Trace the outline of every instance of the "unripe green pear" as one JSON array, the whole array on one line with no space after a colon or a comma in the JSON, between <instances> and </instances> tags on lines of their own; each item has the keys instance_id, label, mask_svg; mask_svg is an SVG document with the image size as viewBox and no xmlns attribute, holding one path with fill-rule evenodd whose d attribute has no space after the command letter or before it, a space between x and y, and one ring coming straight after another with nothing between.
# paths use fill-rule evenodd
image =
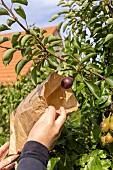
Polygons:
<instances>
[{"instance_id":1,"label":"unripe green pear","mask_svg":"<svg viewBox=\"0 0 113 170\"><path fill-rule=\"evenodd\" d=\"M113 122L113 115L111 115L110 118L110 122Z\"/></svg>"},{"instance_id":2,"label":"unripe green pear","mask_svg":"<svg viewBox=\"0 0 113 170\"><path fill-rule=\"evenodd\" d=\"M109 131L105 137L105 142L108 143L108 144L113 142L113 138L111 134L110 135Z\"/></svg>"},{"instance_id":3,"label":"unripe green pear","mask_svg":"<svg viewBox=\"0 0 113 170\"><path fill-rule=\"evenodd\" d=\"M101 136L101 141L104 146L106 144L105 140L105 136Z\"/></svg>"},{"instance_id":4,"label":"unripe green pear","mask_svg":"<svg viewBox=\"0 0 113 170\"><path fill-rule=\"evenodd\" d=\"M100 127L102 132L108 132L109 130L109 117L105 119L104 118L103 123L102 121Z\"/></svg>"},{"instance_id":5,"label":"unripe green pear","mask_svg":"<svg viewBox=\"0 0 113 170\"><path fill-rule=\"evenodd\" d=\"M113 115L110 116L110 120L109 127L112 132L113 130Z\"/></svg>"},{"instance_id":6,"label":"unripe green pear","mask_svg":"<svg viewBox=\"0 0 113 170\"><path fill-rule=\"evenodd\" d=\"M109 123L109 127L112 132L113 130L113 121Z\"/></svg>"}]
</instances>

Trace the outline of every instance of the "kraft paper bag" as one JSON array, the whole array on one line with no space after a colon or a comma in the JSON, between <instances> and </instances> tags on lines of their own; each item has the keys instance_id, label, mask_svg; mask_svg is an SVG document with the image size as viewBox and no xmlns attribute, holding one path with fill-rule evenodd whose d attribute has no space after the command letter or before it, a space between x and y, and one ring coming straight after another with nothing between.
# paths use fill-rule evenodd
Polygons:
<instances>
[{"instance_id":1,"label":"kraft paper bag","mask_svg":"<svg viewBox=\"0 0 113 170\"><path fill-rule=\"evenodd\" d=\"M22 149L24 145L27 140L28 135L30 131L33 126L44 112L46 108L50 105L54 106L56 108L56 112L59 113L59 110L62 105L66 110L66 112L68 115L74 111L76 111L77 110L79 105L71 89L65 89L61 87L61 81L63 78L64 77L54 72L52 73L51 73L45 81L34 89L19 105L16 110L13 111L10 116L10 142L9 155L17 154L17 153L21 152Z\"/></svg>"}]
</instances>

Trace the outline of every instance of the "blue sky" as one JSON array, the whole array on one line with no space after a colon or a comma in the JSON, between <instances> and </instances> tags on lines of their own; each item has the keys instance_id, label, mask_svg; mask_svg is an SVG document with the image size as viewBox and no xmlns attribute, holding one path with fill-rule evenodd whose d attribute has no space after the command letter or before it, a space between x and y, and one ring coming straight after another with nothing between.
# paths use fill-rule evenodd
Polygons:
<instances>
[{"instance_id":1,"label":"blue sky","mask_svg":"<svg viewBox=\"0 0 113 170\"><path fill-rule=\"evenodd\" d=\"M28 24L32 24L34 23L41 28L47 27L50 26L54 26L58 24L60 22L61 18L58 19L52 22L49 22L49 19L55 14L59 11L61 11L61 8L57 6L57 5L59 1L60 0L28 0L28 5L27 7L23 5L23 7L25 10L27 17ZM10 32L17 31L21 31L22 30L19 25L15 24L14 23ZM5 24L6 18L4 16L0 16L0 24ZM9 6L10 6L10 0L4 0L5 3ZM19 20L23 23L24 23L22 19L19 18ZM8 32L10 31L3 31L5 32L1 32L4 33Z\"/></svg>"}]
</instances>

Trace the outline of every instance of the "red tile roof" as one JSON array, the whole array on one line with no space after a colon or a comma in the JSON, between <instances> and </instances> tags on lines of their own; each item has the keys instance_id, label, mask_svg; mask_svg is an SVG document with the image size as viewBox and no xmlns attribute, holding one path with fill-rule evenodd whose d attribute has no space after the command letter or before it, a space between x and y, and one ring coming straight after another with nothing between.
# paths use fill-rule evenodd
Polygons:
<instances>
[{"instance_id":1,"label":"red tile roof","mask_svg":"<svg viewBox=\"0 0 113 170\"><path fill-rule=\"evenodd\" d=\"M5 50L3 50L5 49L0 47L0 82L2 82L4 84L10 83L16 81L16 77L15 68L16 63L22 58L21 53L19 51L15 53L12 60L9 65L5 66L4 65L2 61L2 57L4 53ZM45 37L46 36L50 34L54 34L57 30L57 27L46 27L48 28L43 28L42 27L41 32L43 29L47 31L47 33L45 33ZM32 61L31 61L27 63L22 70L20 74L20 75L27 74L27 73L32 65ZM11 43L9 42L4 42L3 45L7 47L11 47ZM5 36L10 38L12 34L13 33L8 33L10 34L4 34L0 35L1 36ZM22 34L24 33L23 31Z\"/></svg>"}]
</instances>

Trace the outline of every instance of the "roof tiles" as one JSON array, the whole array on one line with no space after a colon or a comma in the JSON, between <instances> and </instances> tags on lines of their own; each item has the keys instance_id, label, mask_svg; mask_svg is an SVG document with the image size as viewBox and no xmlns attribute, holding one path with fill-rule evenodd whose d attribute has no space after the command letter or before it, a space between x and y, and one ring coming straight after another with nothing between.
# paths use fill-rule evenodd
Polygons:
<instances>
[{"instance_id":1,"label":"roof tiles","mask_svg":"<svg viewBox=\"0 0 113 170\"><path fill-rule=\"evenodd\" d=\"M4 84L10 84L12 82L16 81L17 77L15 71L15 67L18 61L21 60L22 57L20 51L14 53L13 59L12 60L9 65L5 66L4 65L2 61L2 57L4 53L5 50L3 50L5 49L0 47L0 82ZM45 33L45 37L49 35L49 34L53 34L57 31L57 27L48 27L46 28L42 28L41 31L43 30L47 30L47 33ZM31 61L27 63L22 70L20 74L20 75L27 74L27 73L32 65L32 61ZM4 42L3 45L10 48L11 47L11 43L9 42ZM8 34L3 34L0 36L6 36L10 38L12 34L12 33ZM24 34L24 32L21 33Z\"/></svg>"}]
</instances>

